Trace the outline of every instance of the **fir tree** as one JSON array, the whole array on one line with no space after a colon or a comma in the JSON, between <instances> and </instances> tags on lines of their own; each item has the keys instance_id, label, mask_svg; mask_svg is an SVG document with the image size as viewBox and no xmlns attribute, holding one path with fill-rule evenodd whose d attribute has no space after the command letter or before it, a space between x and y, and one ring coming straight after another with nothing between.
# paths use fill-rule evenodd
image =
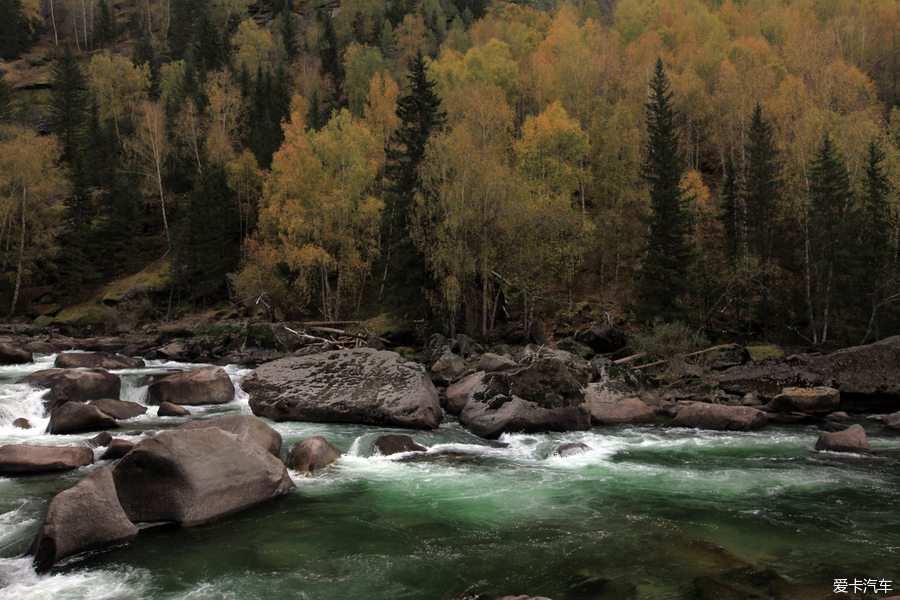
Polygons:
<instances>
[{"instance_id":1,"label":"fir tree","mask_svg":"<svg viewBox=\"0 0 900 600\"><path fill-rule=\"evenodd\" d=\"M278 20L278 28L286 54L289 60L293 60L299 52L299 46L297 40L296 27L293 16L290 2L285 2L279 15Z\"/></svg>"},{"instance_id":2,"label":"fir tree","mask_svg":"<svg viewBox=\"0 0 900 600\"><path fill-rule=\"evenodd\" d=\"M844 219L851 200L851 192L849 175L830 136L826 133L822 144L812 160L810 171L810 211L808 221L810 247L809 282L810 293L808 297L813 338L815 344L827 342L829 326L833 316L833 302L836 282L844 277L847 258L846 233Z\"/></svg>"},{"instance_id":3,"label":"fir tree","mask_svg":"<svg viewBox=\"0 0 900 600\"><path fill-rule=\"evenodd\" d=\"M251 96L250 108L247 118L248 131L246 141L246 145L255 156L260 167L266 169L271 165L272 156L281 145L284 139L282 121L290 117L290 96L288 76L283 65L279 65L274 73L269 70L263 71L260 65Z\"/></svg>"},{"instance_id":4,"label":"fir tree","mask_svg":"<svg viewBox=\"0 0 900 600\"><path fill-rule=\"evenodd\" d=\"M132 51L132 63L137 67L143 65L147 65L149 71L150 87L149 94L151 98L155 100L159 98L160 91L159 87L161 74L159 60L155 50L153 44L148 36L143 36L135 45Z\"/></svg>"},{"instance_id":5,"label":"fir tree","mask_svg":"<svg viewBox=\"0 0 900 600\"><path fill-rule=\"evenodd\" d=\"M425 304L421 291L427 280L424 258L414 245L411 236L411 220L415 194L421 190L418 168L423 158L428 141L432 135L442 129L446 121L446 111L441 110L441 100L434 90L435 83L429 79L423 55L420 50L412 62L407 94L399 99L396 113L401 122L387 150L387 163L385 169L388 217L384 221L388 229L385 233L390 245L390 261L385 270L389 279L389 285L395 295L394 299L402 304L414 302L420 310Z\"/></svg>"},{"instance_id":6,"label":"fir tree","mask_svg":"<svg viewBox=\"0 0 900 600\"><path fill-rule=\"evenodd\" d=\"M97 4L93 34L93 44L100 47L105 46L113 42L115 37L114 22L114 16L109 4L108 0L99 0Z\"/></svg>"},{"instance_id":7,"label":"fir tree","mask_svg":"<svg viewBox=\"0 0 900 600\"><path fill-rule=\"evenodd\" d=\"M80 137L87 118L87 80L78 65L71 45L66 40L57 56L51 72L50 116L51 126L62 142L62 160L69 162L74 157L80 142Z\"/></svg>"},{"instance_id":8,"label":"fir tree","mask_svg":"<svg viewBox=\"0 0 900 600\"><path fill-rule=\"evenodd\" d=\"M70 180L73 188L63 203L65 208L65 225L59 238L60 246L65 249L58 262L59 270L59 282L62 288L69 291L78 292L96 283L100 279L100 274L95 267L97 249L94 244L95 237L93 229L93 219L95 212L90 184L91 177L88 162L89 158L83 153L79 153L74 160L70 172Z\"/></svg>"},{"instance_id":9,"label":"fir tree","mask_svg":"<svg viewBox=\"0 0 900 600\"><path fill-rule=\"evenodd\" d=\"M724 169L724 174L721 191L721 197L722 209L721 218L725 233L727 254L733 261L740 256L743 245L744 220L745 214L740 183L736 169L730 154L727 154Z\"/></svg>"},{"instance_id":10,"label":"fir tree","mask_svg":"<svg viewBox=\"0 0 900 600\"><path fill-rule=\"evenodd\" d=\"M197 45L196 49L199 62L200 72L204 73L222 68L229 56L221 33L214 22L209 3L205 2L199 2L195 10Z\"/></svg>"},{"instance_id":11,"label":"fir tree","mask_svg":"<svg viewBox=\"0 0 900 600\"><path fill-rule=\"evenodd\" d=\"M672 92L660 58L658 59L650 85L651 93L650 100L646 105L649 142L646 156L642 165L642 175L649 188L650 206L646 244L639 284L640 304L638 308L639 317L645 321L658 317L668 321L683 316L683 299L688 290L688 275L694 253L689 238L691 224L689 212L685 208L686 200L680 186L682 170L678 155L679 138L676 129L676 113L672 105Z\"/></svg>"},{"instance_id":12,"label":"fir tree","mask_svg":"<svg viewBox=\"0 0 900 600\"><path fill-rule=\"evenodd\" d=\"M186 290L191 299L205 304L221 295L225 287L225 275L237 266L239 258L239 225L234 194L227 184L227 177L224 166L205 161L191 194L180 227L176 249L176 269L179 285Z\"/></svg>"},{"instance_id":13,"label":"fir tree","mask_svg":"<svg viewBox=\"0 0 900 600\"><path fill-rule=\"evenodd\" d=\"M33 26L26 17L20 0L0 0L0 59L11 60L18 58L21 53L29 49L32 43L31 31Z\"/></svg>"},{"instance_id":14,"label":"fir tree","mask_svg":"<svg viewBox=\"0 0 900 600\"><path fill-rule=\"evenodd\" d=\"M317 19L322 31L318 44L317 53L321 61L321 65L322 73L331 75L333 80L336 85L343 79L343 66L340 57L340 50L334 25L329 11L326 10L317 12Z\"/></svg>"}]
</instances>

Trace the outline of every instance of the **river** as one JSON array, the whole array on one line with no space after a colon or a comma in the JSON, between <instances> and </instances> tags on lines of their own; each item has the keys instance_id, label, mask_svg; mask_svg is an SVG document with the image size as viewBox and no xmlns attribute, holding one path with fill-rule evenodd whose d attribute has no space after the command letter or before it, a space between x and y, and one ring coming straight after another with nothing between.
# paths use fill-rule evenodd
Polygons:
<instances>
[{"instance_id":1,"label":"river","mask_svg":"<svg viewBox=\"0 0 900 600\"><path fill-rule=\"evenodd\" d=\"M738 598L720 590L739 590L766 598L847 598L864 596L834 592L836 579L869 583L868 598L885 598L900 592L900 436L870 418L861 418L876 457L813 452L819 430L809 426L770 426L752 433L701 432L658 424L613 426L566 434L513 434L491 442L474 437L450 417L436 431L424 432L335 424L271 423L284 438L283 459L289 447L311 435L322 434L346 455L312 479L291 473L298 487L279 499L209 525L183 529L164 525L142 529L135 543L106 552L77 558L44 575L36 575L26 555L53 495L77 483L96 465L61 474L0 479L0 587L2 599L175 599L450 600L467 594L548 596L552 600ZM48 436L39 390L13 382L33 370L51 367L55 356L37 355L35 364L0 367L0 444L76 445L94 434ZM425 456L373 457L372 441L385 433L407 433L430 450ZM145 374L190 367L156 360L143 369L116 371L123 379L122 399L145 403ZM125 422L113 435L134 441L183 422L185 418L159 418L153 406L147 414ZM233 402L217 407L191 407L194 418L249 411L247 395L239 390ZM592 449L578 456L547 458L562 442L582 442ZM26 431L10 425L18 417L27 417L35 427ZM227 367L235 384L250 370Z\"/></svg>"}]
</instances>

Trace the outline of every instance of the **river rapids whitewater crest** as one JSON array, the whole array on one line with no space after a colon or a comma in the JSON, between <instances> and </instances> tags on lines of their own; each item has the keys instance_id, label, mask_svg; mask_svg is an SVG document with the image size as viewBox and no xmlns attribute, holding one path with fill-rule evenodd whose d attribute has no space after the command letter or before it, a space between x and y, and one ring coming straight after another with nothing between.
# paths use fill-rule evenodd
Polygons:
<instances>
[{"instance_id":1,"label":"river rapids whitewater crest","mask_svg":"<svg viewBox=\"0 0 900 600\"><path fill-rule=\"evenodd\" d=\"M688 599L701 597L698 581L747 588L765 598L849 598L863 595L833 594L834 579L891 581L893 593L868 594L871 599L900 594L900 437L872 419L862 419L876 458L812 452L819 431L812 427L768 427L752 433L699 432L660 425L603 427L576 433L506 435L496 442L475 437L448 417L437 431L424 432L353 425L302 423L270 423L284 438L282 459L291 445L320 433L347 455L313 479L291 473L298 487L279 499L206 526L181 529L168 525L144 528L134 543L105 553L77 557L46 575L36 575L26 554L53 496L83 479L96 465L61 474L0 479L0 599L85 599L244 600L282 598L321 600L450 600L470 591L496 596L525 594L561 600L624 599ZM48 436L39 390L13 382L31 371L52 367L56 355L37 355L34 364L0 367L0 444L77 445L95 434ZM146 403L146 374L200 367L152 360L145 369L121 370L123 400ZM386 433L407 433L430 450L425 456L372 457L372 441ZM155 417L155 407L111 433L133 442L186 421L183 417ZM247 395L238 389L235 400L223 406L191 407L193 419L249 410ZM584 442L592 450L579 456L546 458L562 442ZM226 368L236 385L250 370L233 366ZM11 426L15 418L26 417L34 427L27 431Z\"/></svg>"}]
</instances>

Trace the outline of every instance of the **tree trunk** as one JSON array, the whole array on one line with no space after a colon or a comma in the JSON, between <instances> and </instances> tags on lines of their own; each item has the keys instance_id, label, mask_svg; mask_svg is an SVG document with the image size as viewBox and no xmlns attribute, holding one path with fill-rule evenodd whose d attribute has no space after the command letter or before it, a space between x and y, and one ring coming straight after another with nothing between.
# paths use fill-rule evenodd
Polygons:
<instances>
[{"instance_id":1,"label":"tree trunk","mask_svg":"<svg viewBox=\"0 0 900 600\"><path fill-rule=\"evenodd\" d=\"M21 286L25 244L26 234L26 220L27 190L23 189L22 194L21 217L21 221L20 244L16 280L10 313L11 317L14 314Z\"/></svg>"}]
</instances>

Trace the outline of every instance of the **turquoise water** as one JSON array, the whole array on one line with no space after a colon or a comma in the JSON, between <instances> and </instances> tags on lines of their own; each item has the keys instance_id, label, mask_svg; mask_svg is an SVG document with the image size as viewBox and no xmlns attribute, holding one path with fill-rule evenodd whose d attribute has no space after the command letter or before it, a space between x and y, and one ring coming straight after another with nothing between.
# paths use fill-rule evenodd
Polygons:
<instances>
[{"instance_id":1,"label":"turquoise water","mask_svg":"<svg viewBox=\"0 0 900 600\"><path fill-rule=\"evenodd\" d=\"M207 526L186 529L164 526L143 529L134 544L75 560L39 577L24 557L53 495L81 480L93 466L66 474L0 479L0 581L2 598L181 599L452 599L467 593L544 595L556 600L732 597L721 590L738 590L765 598L850 598L855 594L833 594L833 579L878 579L900 591L900 436L873 420L862 420L877 457L871 458L812 452L819 431L803 427L772 427L753 433L700 432L661 425L605 427L571 434L508 435L495 442L477 439L450 418L435 432L416 432L360 426L295 423L272 424L285 438L284 450L312 434L323 434L346 455L313 479L292 473L298 488L275 501ZM39 365L0 368L0 443L77 444L91 435L45 436L38 391L9 383L29 371L51 365L53 357L43 357ZM372 441L384 433L409 433L430 451L424 456L372 457ZM157 418L153 409L113 434L134 441L185 421L181 418ZM123 399L144 402L143 370L123 371ZM581 456L547 459L552 449L561 442L583 442L592 448ZM231 404L195 411L201 416L250 411L243 392ZM13 418L27 416L36 427L27 431L11 428ZM235 383L249 371L228 367ZM150 370L187 367L156 362Z\"/></svg>"}]
</instances>

